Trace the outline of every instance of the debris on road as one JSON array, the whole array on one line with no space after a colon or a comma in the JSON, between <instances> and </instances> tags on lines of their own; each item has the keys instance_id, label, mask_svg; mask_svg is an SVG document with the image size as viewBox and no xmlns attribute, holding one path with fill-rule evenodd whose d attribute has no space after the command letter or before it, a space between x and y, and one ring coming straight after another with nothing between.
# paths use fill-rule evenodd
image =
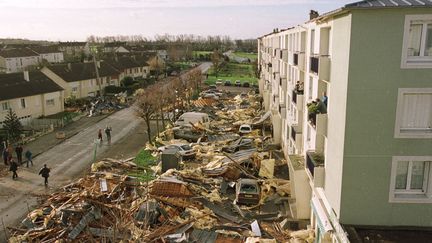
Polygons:
<instances>
[{"instance_id":1,"label":"debris on road","mask_svg":"<svg viewBox=\"0 0 432 243\"><path fill-rule=\"evenodd\" d=\"M64 187L59 191L53 194L37 209L29 213L19 227L10 228L12 235L8 242L69 242L73 241L98 242L314 242L314 232L306 229L290 229L286 221L292 214L288 205L291 197L291 187L285 162L274 148L267 136L267 114L260 110L259 96L251 94L238 96L233 99L203 100L193 103L191 111L207 113L210 120L205 126L199 121L189 126L185 125L167 129L156 138L156 145L147 144L146 149L154 155L159 164L150 168L156 179L149 181L131 175L144 170L134 163L132 158L124 160L105 159L93 164L88 175ZM158 147L188 142L196 155L187 160L166 150L161 151ZM252 132L239 134L239 127L243 124L250 124Z\"/></svg>"}]
</instances>

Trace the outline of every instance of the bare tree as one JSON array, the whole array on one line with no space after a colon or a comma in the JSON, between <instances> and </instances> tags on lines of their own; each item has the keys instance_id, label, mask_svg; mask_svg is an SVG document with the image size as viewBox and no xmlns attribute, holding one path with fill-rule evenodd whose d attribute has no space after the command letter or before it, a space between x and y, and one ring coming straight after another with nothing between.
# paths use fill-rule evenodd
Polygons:
<instances>
[{"instance_id":1,"label":"bare tree","mask_svg":"<svg viewBox=\"0 0 432 243\"><path fill-rule=\"evenodd\" d=\"M153 144L151 134L151 116L156 113L157 110L156 105L157 101L157 97L155 97L155 88L154 86L150 86L145 89L138 89L135 94L137 98L135 104L134 104L136 115L142 118L143 118L147 126L148 140L150 144Z\"/></svg>"},{"instance_id":2,"label":"bare tree","mask_svg":"<svg viewBox=\"0 0 432 243\"><path fill-rule=\"evenodd\" d=\"M150 59L148 63L149 63L150 67L150 71L151 70L155 71L156 75L156 80L158 80L160 75L164 69L165 66L164 63L159 56L156 55L156 56Z\"/></svg>"},{"instance_id":3,"label":"bare tree","mask_svg":"<svg viewBox=\"0 0 432 243\"><path fill-rule=\"evenodd\" d=\"M211 56L211 60L213 64L213 68L215 76L218 77L218 75L222 65L223 59L219 51L218 50L214 50Z\"/></svg>"}]
</instances>

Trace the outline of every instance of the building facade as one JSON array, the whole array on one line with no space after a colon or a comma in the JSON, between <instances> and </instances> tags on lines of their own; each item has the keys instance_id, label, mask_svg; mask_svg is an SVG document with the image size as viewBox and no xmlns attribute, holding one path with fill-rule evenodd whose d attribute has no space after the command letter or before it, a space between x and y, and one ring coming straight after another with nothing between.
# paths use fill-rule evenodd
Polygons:
<instances>
[{"instance_id":1,"label":"building facade","mask_svg":"<svg viewBox=\"0 0 432 243\"><path fill-rule=\"evenodd\" d=\"M259 38L260 91L263 95L265 108L272 111L272 116L275 142L280 143L287 158L292 188L292 199L291 207L298 219L310 219L320 241L346 241L346 236L341 225L413 227L432 227L432 149L432 84L432 3L425 1L385 1L369 0L346 5L339 9L319 16L312 13L310 21L289 29L274 32Z\"/></svg>"},{"instance_id":2,"label":"building facade","mask_svg":"<svg viewBox=\"0 0 432 243\"><path fill-rule=\"evenodd\" d=\"M9 49L0 51L0 72L7 73L22 72L22 71L30 69L35 66L39 64L41 60L39 54L38 54L31 50L26 48L18 48L16 49Z\"/></svg>"},{"instance_id":3,"label":"building facade","mask_svg":"<svg viewBox=\"0 0 432 243\"><path fill-rule=\"evenodd\" d=\"M47 116L64 111L63 94L63 89L53 81L39 71L26 71L22 73L0 74L0 128L10 108L13 110L24 125L31 121L33 119L43 116Z\"/></svg>"}]
</instances>

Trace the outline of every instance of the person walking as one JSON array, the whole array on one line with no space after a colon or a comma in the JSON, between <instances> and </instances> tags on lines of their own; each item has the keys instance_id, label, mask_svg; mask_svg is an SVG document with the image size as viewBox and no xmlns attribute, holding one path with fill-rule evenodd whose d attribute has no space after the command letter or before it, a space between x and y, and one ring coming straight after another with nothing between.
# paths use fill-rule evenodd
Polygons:
<instances>
[{"instance_id":1,"label":"person walking","mask_svg":"<svg viewBox=\"0 0 432 243\"><path fill-rule=\"evenodd\" d=\"M18 165L12 158L10 161L10 166L9 170L13 172L12 178L14 181L17 177L18 179L17 169L18 171Z\"/></svg>"},{"instance_id":2,"label":"person walking","mask_svg":"<svg viewBox=\"0 0 432 243\"><path fill-rule=\"evenodd\" d=\"M25 154L26 160L27 158L26 166L28 169L29 165L29 161L33 167L32 156L32 152L29 150L27 150Z\"/></svg>"},{"instance_id":3,"label":"person walking","mask_svg":"<svg viewBox=\"0 0 432 243\"><path fill-rule=\"evenodd\" d=\"M111 143L111 134L112 128L107 125L105 129L105 133L107 138L108 145L112 144Z\"/></svg>"},{"instance_id":4,"label":"person walking","mask_svg":"<svg viewBox=\"0 0 432 243\"><path fill-rule=\"evenodd\" d=\"M102 129L99 129L98 134L98 138L100 143L102 143L103 139L102 134Z\"/></svg>"},{"instance_id":5,"label":"person walking","mask_svg":"<svg viewBox=\"0 0 432 243\"><path fill-rule=\"evenodd\" d=\"M9 165L8 160L9 162L9 159L8 150L6 146L3 150L2 154L4 162L5 165Z\"/></svg>"},{"instance_id":6,"label":"person walking","mask_svg":"<svg viewBox=\"0 0 432 243\"><path fill-rule=\"evenodd\" d=\"M18 144L15 149L16 154L17 156L18 164L20 165L22 164L22 160L23 146L22 148L21 144Z\"/></svg>"},{"instance_id":7,"label":"person walking","mask_svg":"<svg viewBox=\"0 0 432 243\"><path fill-rule=\"evenodd\" d=\"M48 186L48 181L50 170L45 163L44 166L39 172L39 176L40 175L44 178L44 182L45 186Z\"/></svg>"}]
</instances>

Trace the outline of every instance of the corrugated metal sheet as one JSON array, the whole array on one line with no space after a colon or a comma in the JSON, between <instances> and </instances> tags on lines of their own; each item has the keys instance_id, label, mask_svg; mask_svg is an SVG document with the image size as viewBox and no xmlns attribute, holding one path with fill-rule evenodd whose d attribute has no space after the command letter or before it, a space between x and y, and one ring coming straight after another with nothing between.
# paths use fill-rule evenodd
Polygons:
<instances>
[{"instance_id":1,"label":"corrugated metal sheet","mask_svg":"<svg viewBox=\"0 0 432 243\"><path fill-rule=\"evenodd\" d=\"M205 243L203 242L209 243L213 243L216 241L218 234L218 233L210 231L201 230L197 229L194 229L193 233L192 231L192 236L193 240L196 240L196 242Z\"/></svg>"}]
</instances>

